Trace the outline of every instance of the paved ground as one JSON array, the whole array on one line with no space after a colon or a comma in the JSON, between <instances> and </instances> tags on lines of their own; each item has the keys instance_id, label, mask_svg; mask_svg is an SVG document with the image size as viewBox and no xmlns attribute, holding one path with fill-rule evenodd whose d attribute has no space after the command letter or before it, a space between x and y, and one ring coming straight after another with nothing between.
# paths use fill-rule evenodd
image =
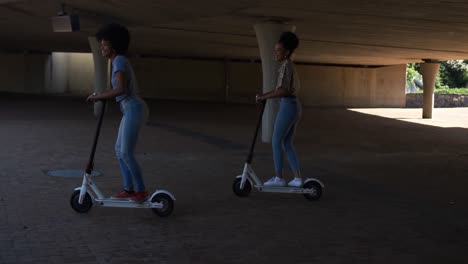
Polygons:
<instances>
[{"instance_id":1,"label":"paved ground","mask_svg":"<svg viewBox=\"0 0 468 264\"><path fill-rule=\"evenodd\" d=\"M177 195L175 214L167 218L158 218L150 210L94 208L86 215L76 214L69 206L69 197L74 187L80 184L80 178L59 178L46 176L43 172L52 169L80 169L86 162L95 124L90 106L78 100L68 99L3 96L0 100L0 165L0 263L333 263L468 263L468 130L455 124L464 122L468 113L466 109L436 112L438 121L448 115L455 125L444 128L379 117L387 112L368 114L340 109L306 109L296 141L304 175L321 178L327 186L320 202L310 202L298 195L274 195L254 192L247 200L235 197L230 189L234 176L240 173L256 118L256 109L252 106L164 102L150 102L152 114L149 125L142 131L138 152L148 186L166 188ZM121 189L121 180L113 151L118 122L118 112L114 106L106 117L95 167L105 174L96 180L107 193ZM254 165L257 172L265 179L272 176L271 150L268 145L260 144ZM398 110L403 116L415 110Z\"/></svg>"},{"instance_id":2,"label":"paved ground","mask_svg":"<svg viewBox=\"0 0 468 264\"><path fill-rule=\"evenodd\" d=\"M468 108L437 108L433 110L433 119L422 119L422 109L393 108L387 109L376 108L368 109L363 108L359 109L350 109L356 112L394 119L424 125L441 127L446 128L464 128L468 129L468 118L462 118L468 116Z\"/></svg>"}]
</instances>

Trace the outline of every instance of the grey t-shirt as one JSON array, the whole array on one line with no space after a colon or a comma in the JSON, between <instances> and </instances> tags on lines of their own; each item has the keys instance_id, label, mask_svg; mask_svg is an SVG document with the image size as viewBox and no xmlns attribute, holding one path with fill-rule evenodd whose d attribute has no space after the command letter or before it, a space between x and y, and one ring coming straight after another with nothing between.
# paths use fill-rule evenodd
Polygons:
<instances>
[{"instance_id":1,"label":"grey t-shirt","mask_svg":"<svg viewBox=\"0 0 468 264\"><path fill-rule=\"evenodd\" d=\"M120 95L116 97L116 101L119 102L128 96L138 96L138 86L133 69L133 68L125 56L121 55L117 55L114 59L112 63L112 89L117 89L117 84L116 73L121 72L125 75L126 79L126 87L127 93Z\"/></svg>"}]
</instances>

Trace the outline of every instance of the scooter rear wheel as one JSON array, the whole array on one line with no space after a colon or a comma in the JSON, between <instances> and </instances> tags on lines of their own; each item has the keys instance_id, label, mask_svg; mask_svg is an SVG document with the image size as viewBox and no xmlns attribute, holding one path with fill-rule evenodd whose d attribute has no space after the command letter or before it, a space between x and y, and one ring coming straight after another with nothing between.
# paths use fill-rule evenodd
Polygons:
<instances>
[{"instance_id":1,"label":"scooter rear wheel","mask_svg":"<svg viewBox=\"0 0 468 264\"><path fill-rule=\"evenodd\" d=\"M245 184L243 189L240 188L242 178L240 177L234 180L232 188L233 188L233 191L237 196L242 197L247 197L250 193L252 188L251 184L249 180L246 180Z\"/></svg>"},{"instance_id":2,"label":"scooter rear wheel","mask_svg":"<svg viewBox=\"0 0 468 264\"><path fill-rule=\"evenodd\" d=\"M303 186L304 189L312 189L312 193L308 193L304 194L304 197L307 199L311 201L315 201L320 199L322 194L322 187L320 183L316 181L307 181Z\"/></svg>"},{"instance_id":3,"label":"scooter rear wheel","mask_svg":"<svg viewBox=\"0 0 468 264\"><path fill-rule=\"evenodd\" d=\"M151 202L153 203L157 202L158 203L162 203L164 207L160 208L154 208L152 209L155 214L161 217L165 217L170 215L172 212L174 208L174 202L172 198L167 194L163 193L158 193L152 198Z\"/></svg>"},{"instance_id":4,"label":"scooter rear wheel","mask_svg":"<svg viewBox=\"0 0 468 264\"><path fill-rule=\"evenodd\" d=\"M76 212L81 213L86 213L92 208L93 204L92 199L88 193L86 193L84 198L82 204L79 204L79 202L80 190L75 190L72 194L70 200L70 204L71 206Z\"/></svg>"}]
</instances>

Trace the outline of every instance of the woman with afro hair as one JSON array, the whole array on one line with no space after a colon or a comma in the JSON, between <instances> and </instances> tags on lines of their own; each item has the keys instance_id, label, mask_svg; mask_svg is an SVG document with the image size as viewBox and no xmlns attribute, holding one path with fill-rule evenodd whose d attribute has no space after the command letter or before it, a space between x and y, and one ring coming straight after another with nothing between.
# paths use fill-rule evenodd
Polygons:
<instances>
[{"instance_id":1,"label":"woman with afro hair","mask_svg":"<svg viewBox=\"0 0 468 264\"><path fill-rule=\"evenodd\" d=\"M257 101L263 101L273 98L280 98L280 107L275 122L272 140L273 157L276 175L263 184L266 186L286 186L286 182L283 178L283 149L286 154L290 167L293 172L295 177L287 185L293 187L301 187L303 183L296 154L293 145L293 141L297 125L301 115L301 106L297 97L297 93L300 87L298 76L293 63L290 57L299 45L299 38L292 32L283 32L275 46L275 59L280 63L279 72L275 87L272 91L255 96Z\"/></svg>"},{"instance_id":2,"label":"woman with afro hair","mask_svg":"<svg viewBox=\"0 0 468 264\"><path fill-rule=\"evenodd\" d=\"M111 198L130 199L136 202L143 202L148 198L143 179L141 169L134 156L134 150L137 142L139 131L147 119L148 113L148 109L146 103L138 96L138 88L133 69L131 65L125 56L128 50L130 39L130 35L127 28L118 24L108 24L100 29L95 36L99 42L102 55L111 61L112 69L111 83L112 89L103 92L99 94L90 95L86 101L92 101L110 99L115 99L119 106L122 113L122 117L115 146L116 155L119 162L124 183L123 190L113 195Z\"/></svg>"}]
</instances>

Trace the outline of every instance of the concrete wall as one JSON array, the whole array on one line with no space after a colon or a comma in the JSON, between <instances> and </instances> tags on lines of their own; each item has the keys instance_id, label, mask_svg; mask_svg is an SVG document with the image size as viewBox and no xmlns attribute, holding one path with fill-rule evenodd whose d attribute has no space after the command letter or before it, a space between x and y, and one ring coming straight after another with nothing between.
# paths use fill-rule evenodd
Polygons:
<instances>
[{"instance_id":1,"label":"concrete wall","mask_svg":"<svg viewBox=\"0 0 468 264\"><path fill-rule=\"evenodd\" d=\"M93 59L91 54L79 53L73 53L69 54L68 69L68 74L67 90L66 88L67 93L75 94L80 95L88 95L94 91L94 68Z\"/></svg>"},{"instance_id":2,"label":"concrete wall","mask_svg":"<svg viewBox=\"0 0 468 264\"><path fill-rule=\"evenodd\" d=\"M131 60L137 79L140 88L140 92L143 97L151 98L189 100L216 101L224 101L225 95L225 71L223 62L215 61L205 61L153 58L137 58Z\"/></svg>"},{"instance_id":3,"label":"concrete wall","mask_svg":"<svg viewBox=\"0 0 468 264\"><path fill-rule=\"evenodd\" d=\"M140 88L141 95L146 98L225 102L253 103L253 99L256 93L262 90L262 72L260 63L240 62L229 62L218 60L201 60L154 58L132 58L131 62L134 68ZM406 102L405 89L405 65L374 68L341 67L302 65L297 65L297 69L301 83L300 97L304 106L349 107L405 107ZM0 55L0 75L5 81L0 91L39 93L54 93L84 96L94 91L94 68L91 54L69 53L54 53L50 55Z\"/></svg>"},{"instance_id":4,"label":"concrete wall","mask_svg":"<svg viewBox=\"0 0 468 264\"><path fill-rule=\"evenodd\" d=\"M401 65L376 68L357 68L298 65L297 70L301 80L301 87L300 96L305 106L334 106L357 107L405 107L405 75L406 65Z\"/></svg>"},{"instance_id":5,"label":"concrete wall","mask_svg":"<svg viewBox=\"0 0 468 264\"><path fill-rule=\"evenodd\" d=\"M0 77L2 81L0 84L0 91L7 92L39 94L61 94L84 95L92 92L94 83L94 69L91 55L82 53L54 53L50 54L0 54Z\"/></svg>"},{"instance_id":6,"label":"concrete wall","mask_svg":"<svg viewBox=\"0 0 468 264\"><path fill-rule=\"evenodd\" d=\"M395 66L376 68L376 76L375 95L372 107L405 107L406 103L406 92L405 88L406 84L406 65L397 65Z\"/></svg>"},{"instance_id":7,"label":"concrete wall","mask_svg":"<svg viewBox=\"0 0 468 264\"><path fill-rule=\"evenodd\" d=\"M299 92L300 98L303 104L307 106L344 106L344 94L345 88L344 84L345 80L345 74L343 68L333 67L305 66L303 65L297 65L297 71L300 78L301 85L301 89Z\"/></svg>"},{"instance_id":8,"label":"concrete wall","mask_svg":"<svg viewBox=\"0 0 468 264\"><path fill-rule=\"evenodd\" d=\"M85 53L61 53L57 52L52 54L47 58L46 77L46 88L45 92L49 94L66 94L83 96L92 93L94 90L94 68L92 55Z\"/></svg>"},{"instance_id":9,"label":"concrete wall","mask_svg":"<svg viewBox=\"0 0 468 264\"><path fill-rule=\"evenodd\" d=\"M0 79L2 80L0 83L0 91L22 93L35 93L33 94L43 93L45 89L44 87L46 60L49 55L33 54L0 54Z\"/></svg>"},{"instance_id":10,"label":"concrete wall","mask_svg":"<svg viewBox=\"0 0 468 264\"><path fill-rule=\"evenodd\" d=\"M257 63L235 62L230 62L228 65L228 93L228 102L247 103L252 103L256 94L262 92L262 73L261 64Z\"/></svg>"}]
</instances>

